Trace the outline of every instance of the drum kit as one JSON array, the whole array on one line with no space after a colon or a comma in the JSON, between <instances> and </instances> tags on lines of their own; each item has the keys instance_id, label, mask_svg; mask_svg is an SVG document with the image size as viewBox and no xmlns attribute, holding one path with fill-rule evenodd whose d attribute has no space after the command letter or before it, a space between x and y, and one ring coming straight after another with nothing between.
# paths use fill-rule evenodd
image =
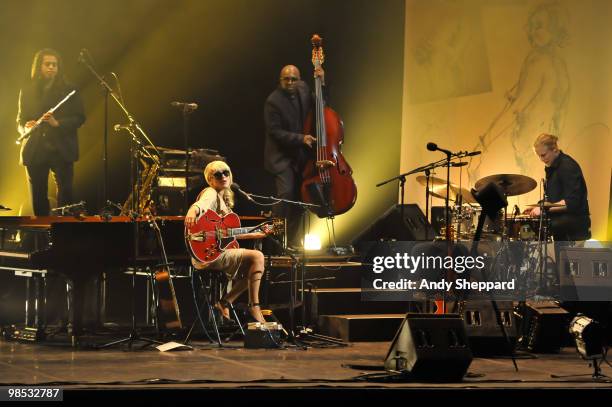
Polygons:
<instances>
[{"instance_id":1,"label":"drum kit","mask_svg":"<svg viewBox=\"0 0 612 407\"><path fill-rule=\"evenodd\" d=\"M439 231L441 238L445 238L447 226L451 228L451 236L453 240L473 240L476 230L477 223L482 210L470 190L451 183L448 188L449 194L449 199L453 204L450 210L450 225L445 225L445 219L432 219L432 224L436 221L443 223ZM495 221L487 218L483 230L482 239L487 240L515 240L525 241L542 239L540 232L542 226L547 224L545 218L535 217L514 213L510 218L505 209ZM529 176L514 174L496 174L479 179L474 185L474 189L478 191L490 183L498 185L506 197L522 195L528 193L537 187L537 182ZM437 198L446 199L447 195L447 181L442 179L429 177L429 194ZM415 179L426 188L428 183L426 176L420 176ZM542 205L547 209L558 205L546 203ZM528 208L540 207L542 204L529 204Z\"/></svg>"}]
</instances>

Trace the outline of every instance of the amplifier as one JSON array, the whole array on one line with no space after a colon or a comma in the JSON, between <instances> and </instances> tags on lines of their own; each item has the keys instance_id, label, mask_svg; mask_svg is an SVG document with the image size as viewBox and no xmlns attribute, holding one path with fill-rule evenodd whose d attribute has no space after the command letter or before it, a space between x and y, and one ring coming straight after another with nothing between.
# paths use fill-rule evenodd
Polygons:
<instances>
[{"instance_id":1,"label":"amplifier","mask_svg":"<svg viewBox=\"0 0 612 407\"><path fill-rule=\"evenodd\" d=\"M30 327L18 328L16 326L12 326L6 330L5 329L4 335L5 339L10 340L14 340L26 342L35 342L40 341L44 339L44 329Z\"/></svg>"}]
</instances>

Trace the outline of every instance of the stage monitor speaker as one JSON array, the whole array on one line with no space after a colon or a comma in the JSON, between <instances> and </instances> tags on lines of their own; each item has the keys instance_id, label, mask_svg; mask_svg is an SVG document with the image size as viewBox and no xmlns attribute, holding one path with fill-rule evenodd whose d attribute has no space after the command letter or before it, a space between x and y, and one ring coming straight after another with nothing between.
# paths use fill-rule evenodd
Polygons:
<instances>
[{"instance_id":1,"label":"stage monitor speaker","mask_svg":"<svg viewBox=\"0 0 612 407\"><path fill-rule=\"evenodd\" d=\"M404 204L403 219L401 217L401 205L393 205L355 238L352 243L358 250L365 242L385 241L393 240L402 241L429 241L433 240L435 236L434 231L423 213L417 204Z\"/></svg>"},{"instance_id":2,"label":"stage monitor speaker","mask_svg":"<svg viewBox=\"0 0 612 407\"><path fill-rule=\"evenodd\" d=\"M560 251L558 264L560 279L560 292L562 300L567 301L612 301L612 251L609 247L597 248L563 247Z\"/></svg>"},{"instance_id":3,"label":"stage monitor speaker","mask_svg":"<svg viewBox=\"0 0 612 407\"><path fill-rule=\"evenodd\" d=\"M459 381L464 377L472 360L472 354L468 345L464 322L459 315L453 314L407 314L395 336L385 359L385 369L389 371L396 371L407 373L413 378L428 381L442 382Z\"/></svg>"},{"instance_id":4,"label":"stage monitor speaker","mask_svg":"<svg viewBox=\"0 0 612 407\"><path fill-rule=\"evenodd\" d=\"M466 326L467 334L472 352L476 356L509 355L513 353L517 339L517 325L512 301L496 301L497 306L500 314L500 318L510 343L507 342L503 334L494 311L492 301L486 300L471 300L466 302L463 308L463 316Z\"/></svg>"},{"instance_id":5,"label":"stage monitor speaker","mask_svg":"<svg viewBox=\"0 0 612 407\"><path fill-rule=\"evenodd\" d=\"M558 353L561 347L568 343L570 336L568 331L571 317L568 311L562 308L555 301L547 301L533 302L527 301L522 309L523 327L523 334L522 347L532 352L541 353Z\"/></svg>"}]
</instances>

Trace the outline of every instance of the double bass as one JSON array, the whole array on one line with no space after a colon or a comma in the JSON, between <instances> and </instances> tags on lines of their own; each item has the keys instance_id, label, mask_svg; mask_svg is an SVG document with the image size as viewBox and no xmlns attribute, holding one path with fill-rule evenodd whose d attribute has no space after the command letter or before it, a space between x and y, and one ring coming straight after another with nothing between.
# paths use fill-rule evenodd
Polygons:
<instances>
[{"instance_id":1,"label":"double bass","mask_svg":"<svg viewBox=\"0 0 612 407\"><path fill-rule=\"evenodd\" d=\"M331 108L325 105L323 98L322 81L320 77L315 76L315 107L306 118L304 128L304 134L316 134L316 146L311 157L307 161L302 174L301 197L304 202L320 206L311 209L319 218L333 217L344 213L351 209L355 203L357 195L357 188L352 176L352 170L342 154L341 147L344 137L343 122L337 113ZM322 38L315 33L311 39L313 48L312 53L312 62L316 71L322 66L324 59L322 44Z\"/></svg>"}]
</instances>

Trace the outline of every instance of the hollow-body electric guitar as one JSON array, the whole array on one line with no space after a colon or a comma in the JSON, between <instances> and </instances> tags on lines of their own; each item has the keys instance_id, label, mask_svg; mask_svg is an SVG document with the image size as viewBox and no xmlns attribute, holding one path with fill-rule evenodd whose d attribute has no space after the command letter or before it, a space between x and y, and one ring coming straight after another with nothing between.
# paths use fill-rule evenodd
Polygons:
<instances>
[{"instance_id":1,"label":"hollow-body electric guitar","mask_svg":"<svg viewBox=\"0 0 612 407\"><path fill-rule=\"evenodd\" d=\"M241 227L240 218L234 213L230 213L224 216L221 216L212 210L208 210L199 217L193 225L185 227L185 237L186 245L190 252L193 258L202 263L209 263L217 259L224 250L239 248L238 239L247 234L257 232L262 232L268 234L276 234L280 233L282 220L272 220L264 222L256 226L246 227Z\"/></svg>"}]
</instances>

